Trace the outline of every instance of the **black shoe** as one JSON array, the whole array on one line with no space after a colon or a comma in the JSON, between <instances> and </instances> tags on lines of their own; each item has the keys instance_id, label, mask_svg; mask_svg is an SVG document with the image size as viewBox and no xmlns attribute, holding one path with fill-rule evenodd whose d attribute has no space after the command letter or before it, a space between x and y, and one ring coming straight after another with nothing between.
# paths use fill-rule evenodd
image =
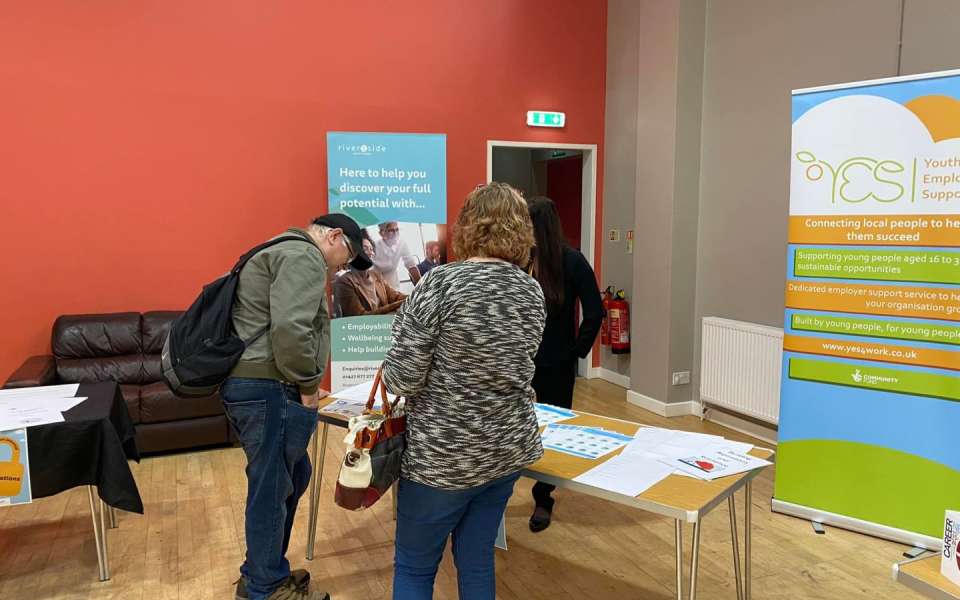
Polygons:
<instances>
[{"instance_id":1,"label":"black shoe","mask_svg":"<svg viewBox=\"0 0 960 600\"><path fill-rule=\"evenodd\" d=\"M535 533L540 532L548 528L551 523L551 516L552 510L542 506L537 506L534 511L529 521L530 530Z\"/></svg>"},{"instance_id":2,"label":"black shoe","mask_svg":"<svg viewBox=\"0 0 960 600\"><path fill-rule=\"evenodd\" d=\"M292 571L291 575L288 581L291 581L298 590L305 592L309 590L310 576L309 572L301 569ZM247 581L245 577L241 577L236 583L237 586L235 596L235 600L248 600L249 596L247 589Z\"/></svg>"}]
</instances>

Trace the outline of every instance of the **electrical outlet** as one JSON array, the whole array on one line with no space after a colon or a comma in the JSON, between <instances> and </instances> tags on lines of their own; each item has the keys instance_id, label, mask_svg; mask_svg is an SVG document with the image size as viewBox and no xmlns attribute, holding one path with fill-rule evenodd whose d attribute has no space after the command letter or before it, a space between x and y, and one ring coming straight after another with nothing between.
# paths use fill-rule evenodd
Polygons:
<instances>
[{"instance_id":1,"label":"electrical outlet","mask_svg":"<svg viewBox=\"0 0 960 600\"><path fill-rule=\"evenodd\" d=\"M680 372L676 372L672 374L672 385L677 386L691 383L690 382L690 371L682 371Z\"/></svg>"}]
</instances>

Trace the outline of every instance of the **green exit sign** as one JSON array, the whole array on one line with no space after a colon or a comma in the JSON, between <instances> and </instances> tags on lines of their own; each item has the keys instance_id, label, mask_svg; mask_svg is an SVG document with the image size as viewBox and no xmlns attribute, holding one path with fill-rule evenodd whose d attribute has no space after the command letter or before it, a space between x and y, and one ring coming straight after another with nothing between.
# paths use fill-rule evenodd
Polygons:
<instances>
[{"instance_id":1,"label":"green exit sign","mask_svg":"<svg viewBox=\"0 0 960 600\"><path fill-rule=\"evenodd\" d=\"M565 126L565 113L561 112L541 111L527 111L527 126L561 128Z\"/></svg>"}]
</instances>

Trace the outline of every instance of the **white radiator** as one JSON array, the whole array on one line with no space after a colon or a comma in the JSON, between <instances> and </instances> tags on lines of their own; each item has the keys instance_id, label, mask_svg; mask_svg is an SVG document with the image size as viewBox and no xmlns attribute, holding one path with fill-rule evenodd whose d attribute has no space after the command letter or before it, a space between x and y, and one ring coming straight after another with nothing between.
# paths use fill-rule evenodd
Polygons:
<instances>
[{"instance_id":1,"label":"white radiator","mask_svg":"<svg viewBox=\"0 0 960 600\"><path fill-rule=\"evenodd\" d=\"M714 317L705 317L702 323L700 395L703 403L717 406L773 424L778 424L783 342L783 329Z\"/></svg>"}]
</instances>

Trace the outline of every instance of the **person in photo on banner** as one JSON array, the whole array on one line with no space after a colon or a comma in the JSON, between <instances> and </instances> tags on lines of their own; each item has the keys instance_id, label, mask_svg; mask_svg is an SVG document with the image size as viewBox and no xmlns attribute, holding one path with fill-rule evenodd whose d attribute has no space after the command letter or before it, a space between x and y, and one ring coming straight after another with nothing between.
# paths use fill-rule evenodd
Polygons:
<instances>
[{"instance_id":1,"label":"person in photo on banner","mask_svg":"<svg viewBox=\"0 0 960 600\"><path fill-rule=\"evenodd\" d=\"M406 242L401 239L399 222L389 221L378 225L380 240L375 244L376 254L374 261L375 268L383 277L386 283L396 290L400 287L400 277L398 272L401 262L408 271L411 283L416 284L420 278L420 272L416 269L417 262Z\"/></svg>"},{"instance_id":2,"label":"person in photo on banner","mask_svg":"<svg viewBox=\"0 0 960 600\"><path fill-rule=\"evenodd\" d=\"M416 266L421 276L425 276L430 271L441 264L441 247L439 241L428 241L425 245L426 258Z\"/></svg>"},{"instance_id":3,"label":"person in photo on banner","mask_svg":"<svg viewBox=\"0 0 960 600\"><path fill-rule=\"evenodd\" d=\"M326 294L327 274L348 261L356 269L368 268L373 264L363 251L360 226L344 214L332 214L316 218L307 229L291 229L281 235L303 238L280 242L255 254L241 270L233 308L233 324L239 338L251 341L220 390L225 412L240 441L247 459L246 475L248 480L245 517L246 557L236 591L237 599L265 600L328 600L327 593L309 590L309 574L305 571L291 572L286 555L297 505L311 478L311 466L307 453L307 444L316 427L318 401L328 394L318 388L325 370L330 348L330 315Z\"/></svg>"},{"instance_id":4,"label":"person in photo on banner","mask_svg":"<svg viewBox=\"0 0 960 600\"><path fill-rule=\"evenodd\" d=\"M533 383L538 402L570 409L572 406L578 359L588 355L599 332L604 314L602 299L593 270L583 255L566 243L556 206L550 198L534 197L527 201L536 239L536 247L533 252L532 273L542 288L546 302L547 318L542 342L535 357L536 368ZM532 532L539 532L549 527L555 500L550 496L555 486L538 481L533 487L535 509L528 524ZM576 309L578 301L583 315L578 327L576 320Z\"/></svg>"},{"instance_id":5,"label":"person in photo on banner","mask_svg":"<svg viewBox=\"0 0 960 600\"><path fill-rule=\"evenodd\" d=\"M348 265L348 272L336 278L334 285L334 314L338 317L348 317L389 314L395 312L405 300L406 295L399 292L385 282L383 276L375 269L359 269ZM363 230L363 248L366 255L375 261L376 254L373 243Z\"/></svg>"},{"instance_id":6,"label":"person in photo on banner","mask_svg":"<svg viewBox=\"0 0 960 600\"><path fill-rule=\"evenodd\" d=\"M458 218L453 240L454 253L466 260L434 268L414 290L395 317L392 344L383 366L383 378L389 392L406 397L407 437L399 484L393 595L394 600L428 600L433 597L434 582L447 540L452 537L461 600L495 600L494 544L504 510L522 469L537 461L543 453L534 405L534 358L542 336L545 319L544 299L539 284L525 271L534 237L525 201L515 189L503 183L489 183L470 193Z\"/></svg>"}]
</instances>

